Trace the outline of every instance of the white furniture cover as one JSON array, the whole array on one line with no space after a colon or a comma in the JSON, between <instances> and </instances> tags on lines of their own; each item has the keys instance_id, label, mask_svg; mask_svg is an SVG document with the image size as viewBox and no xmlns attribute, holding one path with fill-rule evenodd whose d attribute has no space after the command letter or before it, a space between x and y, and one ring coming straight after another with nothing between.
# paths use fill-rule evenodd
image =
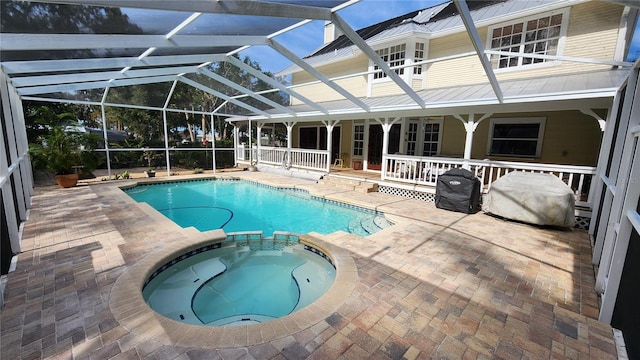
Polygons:
<instances>
[{"instance_id":1,"label":"white furniture cover","mask_svg":"<svg viewBox=\"0 0 640 360\"><path fill-rule=\"evenodd\" d=\"M491 186L484 200L483 211L509 219L540 225L549 225L567 227L572 227L576 221L574 212L575 202L573 191L557 177L551 174L534 173L514 171L496 180Z\"/></svg>"}]
</instances>

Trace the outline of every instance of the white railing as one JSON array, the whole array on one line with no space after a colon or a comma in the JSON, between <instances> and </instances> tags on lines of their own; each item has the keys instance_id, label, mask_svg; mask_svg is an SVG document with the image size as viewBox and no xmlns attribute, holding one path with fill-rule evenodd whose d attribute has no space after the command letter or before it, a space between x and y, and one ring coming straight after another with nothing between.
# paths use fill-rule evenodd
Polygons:
<instances>
[{"instance_id":1,"label":"white railing","mask_svg":"<svg viewBox=\"0 0 640 360\"><path fill-rule=\"evenodd\" d=\"M329 167L329 153L325 150L315 150L294 148L290 149L281 147L270 147L262 146L258 149L254 147L252 160L262 165L269 165L277 167L304 169L318 171L327 171ZM238 162L249 162L249 149L241 145L238 148Z\"/></svg>"},{"instance_id":2,"label":"white railing","mask_svg":"<svg viewBox=\"0 0 640 360\"><path fill-rule=\"evenodd\" d=\"M252 157L250 151L252 150L247 146L243 144L241 144L237 146L236 159L239 162L249 162L250 159L253 159L254 162L256 158L255 147L254 149L254 153Z\"/></svg>"},{"instance_id":3,"label":"white railing","mask_svg":"<svg viewBox=\"0 0 640 360\"><path fill-rule=\"evenodd\" d=\"M290 166L304 169L313 170L328 171L329 167L329 154L327 150L294 149L291 149L290 156Z\"/></svg>"},{"instance_id":4,"label":"white railing","mask_svg":"<svg viewBox=\"0 0 640 360\"><path fill-rule=\"evenodd\" d=\"M596 167L532 163L496 161L486 160L467 160L456 158L428 157L419 157L399 155L385 155L386 171L382 175L381 179L420 185L436 186L438 176L451 169L466 166L479 178L485 192L489 190L493 182L502 176L513 171L523 171L539 173L552 173L573 189L576 196L576 205L590 206L590 186L592 178L596 171Z\"/></svg>"},{"instance_id":5,"label":"white railing","mask_svg":"<svg viewBox=\"0 0 640 360\"><path fill-rule=\"evenodd\" d=\"M267 147L261 146L258 152L258 158L260 164L268 164L278 166L286 165L288 161L288 157L287 148L277 147Z\"/></svg>"}]
</instances>

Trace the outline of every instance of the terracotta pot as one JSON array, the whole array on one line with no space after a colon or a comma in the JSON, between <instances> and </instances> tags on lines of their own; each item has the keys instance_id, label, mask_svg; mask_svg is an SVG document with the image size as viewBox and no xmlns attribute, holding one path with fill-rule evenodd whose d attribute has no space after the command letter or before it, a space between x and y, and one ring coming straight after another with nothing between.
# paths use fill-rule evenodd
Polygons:
<instances>
[{"instance_id":1,"label":"terracotta pot","mask_svg":"<svg viewBox=\"0 0 640 360\"><path fill-rule=\"evenodd\" d=\"M64 188L67 188L75 186L78 182L79 176L78 174L66 174L64 175L56 175L55 177L56 183L60 186Z\"/></svg>"}]
</instances>

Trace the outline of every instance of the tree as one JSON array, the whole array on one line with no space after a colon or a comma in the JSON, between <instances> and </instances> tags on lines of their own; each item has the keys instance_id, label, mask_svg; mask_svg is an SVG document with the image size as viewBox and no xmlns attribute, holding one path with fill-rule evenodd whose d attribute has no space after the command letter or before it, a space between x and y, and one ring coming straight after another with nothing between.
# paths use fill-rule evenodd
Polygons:
<instances>
[{"instance_id":1,"label":"tree","mask_svg":"<svg viewBox=\"0 0 640 360\"><path fill-rule=\"evenodd\" d=\"M179 86L175 90L171 102L173 108L185 109L198 108L205 112L211 112L223 104L225 100L206 92L185 85ZM271 89L270 85L228 62L217 62L208 66L209 70L233 82L254 92L259 92ZM212 89L230 96L244 95L238 91L203 74L191 74L190 78ZM220 134L221 139L231 139L232 135L231 126L220 116L215 116L216 129ZM288 97L280 92L271 92L263 94L263 96L279 104L288 105ZM225 106L224 112L228 113L249 114L248 110L229 102ZM191 116L186 116L185 126L200 125L200 129L205 133L206 125L201 125L208 123L208 119L201 118L200 124ZM269 106L258 100L248 96L240 99L249 105L261 109ZM242 61L246 64L262 72L259 64L248 57L244 57ZM264 72L269 77L274 76L269 72ZM233 56L239 59L238 55Z\"/></svg>"},{"instance_id":2,"label":"tree","mask_svg":"<svg viewBox=\"0 0 640 360\"><path fill-rule=\"evenodd\" d=\"M119 8L111 7L80 6L34 2L17 1L0 1L0 28L2 33L29 33L100 34L113 33L114 29L121 33L138 34L142 33L142 29L136 25L131 23L128 16L122 13ZM75 50L49 52L39 51L6 52L3 56L3 60L22 60L45 59L78 58L92 57L95 50L79 49Z\"/></svg>"},{"instance_id":3,"label":"tree","mask_svg":"<svg viewBox=\"0 0 640 360\"><path fill-rule=\"evenodd\" d=\"M106 112L108 121L119 130L124 130L135 137L149 142L162 140L164 136L163 120L162 113L156 110L150 110L133 108L117 107L107 107ZM108 102L115 103L161 107L164 103L171 86L171 83L158 83L114 88L110 89L108 96Z\"/></svg>"}]
</instances>

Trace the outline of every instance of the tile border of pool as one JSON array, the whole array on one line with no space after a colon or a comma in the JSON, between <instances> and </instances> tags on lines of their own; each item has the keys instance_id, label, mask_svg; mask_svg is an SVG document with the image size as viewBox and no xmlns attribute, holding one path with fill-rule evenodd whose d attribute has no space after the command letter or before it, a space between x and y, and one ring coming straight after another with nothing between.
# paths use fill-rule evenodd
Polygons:
<instances>
[{"instance_id":1,"label":"tile border of pool","mask_svg":"<svg viewBox=\"0 0 640 360\"><path fill-rule=\"evenodd\" d=\"M311 245L331 257L336 267L336 278L329 290L312 304L287 316L260 324L214 327L185 324L165 317L152 310L143 299L142 289L147 278L159 267L178 255L212 243L225 241L227 235L221 230L214 230L187 237L184 241L178 241L156 252L151 253L126 269L115 282L110 293L109 306L117 322L136 336L168 345L214 349L242 347L265 343L288 336L312 327L331 315L341 306L354 290L359 279L355 261L344 250L309 235L300 235L300 243Z\"/></svg>"}]
</instances>

